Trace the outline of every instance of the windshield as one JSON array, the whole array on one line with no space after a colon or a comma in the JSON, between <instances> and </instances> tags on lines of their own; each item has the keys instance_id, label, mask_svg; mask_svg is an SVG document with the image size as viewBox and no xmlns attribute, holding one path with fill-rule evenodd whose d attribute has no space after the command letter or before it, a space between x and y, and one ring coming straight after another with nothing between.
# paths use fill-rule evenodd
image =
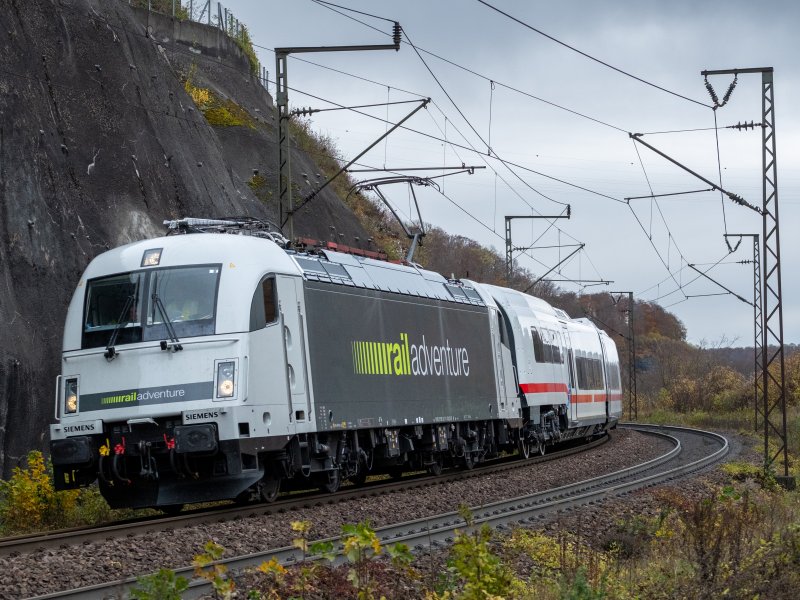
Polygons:
<instances>
[{"instance_id":1,"label":"windshield","mask_svg":"<svg viewBox=\"0 0 800 600\"><path fill-rule=\"evenodd\" d=\"M129 343L141 341L141 303L143 273L131 273L90 281L87 289L83 347L104 346L115 328L120 324L120 329L117 339L119 343ZM86 342L87 334L100 342L86 346Z\"/></svg>"},{"instance_id":2,"label":"windshield","mask_svg":"<svg viewBox=\"0 0 800 600\"><path fill-rule=\"evenodd\" d=\"M170 337L162 315L166 314L179 338L213 334L215 329L215 311L220 269L220 265L204 265L187 267L156 269L110 276L89 281L87 286L82 343L82 348L106 347L115 329L117 330L116 344L122 344L166 339Z\"/></svg>"}]
</instances>

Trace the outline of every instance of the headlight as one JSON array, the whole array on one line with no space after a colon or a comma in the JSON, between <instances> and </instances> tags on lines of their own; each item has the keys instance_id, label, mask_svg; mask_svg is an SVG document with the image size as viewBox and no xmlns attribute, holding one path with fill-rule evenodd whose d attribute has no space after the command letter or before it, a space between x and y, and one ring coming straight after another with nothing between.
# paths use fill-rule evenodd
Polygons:
<instances>
[{"instance_id":1,"label":"headlight","mask_svg":"<svg viewBox=\"0 0 800 600\"><path fill-rule=\"evenodd\" d=\"M65 414L73 414L77 412L78 408L78 379L66 379L64 387L64 410Z\"/></svg>"},{"instance_id":2,"label":"headlight","mask_svg":"<svg viewBox=\"0 0 800 600\"><path fill-rule=\"evenodd\" d=\"M231 361L223 362L217 364L217 387L216 398L228 398L233 397L235 388L235 362Z\"/></svg>"}]
</instances>

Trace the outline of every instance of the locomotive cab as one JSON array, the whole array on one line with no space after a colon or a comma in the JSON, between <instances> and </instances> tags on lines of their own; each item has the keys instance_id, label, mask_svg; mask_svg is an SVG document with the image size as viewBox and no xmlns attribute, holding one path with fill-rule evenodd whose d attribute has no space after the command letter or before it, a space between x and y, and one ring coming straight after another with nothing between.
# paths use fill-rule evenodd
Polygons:
<instances>
[{"instance_id":1,"label":"locomotive cab","mask_svg":"<svg viewBox=\"0 0 800 600\"><path fill-rule=\"evenodd\" d=\"M308 413L304 394L294 394L296 403L304 405L298 413L287 411L292 395L285 367L283 334L276 337L281 287L290 306L297 303L290 293L298 279L297 267L277 245L242 236L216 235L200 246L182 235L131 244L98 256L87 268L70 305L65 329L62 371L57 384L56 423L51 426L51 450L57 490L81 487L98 480L102 493L112 507L170 506L190 502L237 497L262 479L264 468L257 460L258 449L241 442L253 438L261 439L260 446L281 446L295 431L295 415ZM254 349L262 361L253 371L260 393L250 398L248 383L249 360ZM284 331L302 337L287 314ZM295 390L303 378L301 365L295 372ZM271 254L266 262L257 260ZM266 274L262 264L271 266Z\"/></svg>"}]
</instances>

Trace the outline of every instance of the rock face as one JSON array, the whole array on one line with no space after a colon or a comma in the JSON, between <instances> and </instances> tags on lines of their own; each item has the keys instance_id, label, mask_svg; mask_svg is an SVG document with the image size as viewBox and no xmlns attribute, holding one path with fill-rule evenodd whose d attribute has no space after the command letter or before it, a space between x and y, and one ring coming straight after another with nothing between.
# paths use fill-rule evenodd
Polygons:
<instances>
[{"instance_id":1,"label":"rock face","mask_svg":"<svg viewBox=\"0 0 800 600\"><path fill-rule=\"evenodd\" d=\"M117 245L163 234L162 220L186 216L206 217L240 215L277 220L276 182L277 149L273 103L236 44L218 29L129 7L128 2L92 0L0 0L0 467L5 477L30 449L46 449L46 430L53 413L55 378L59 372L63 322L68 302L84 268L95 255ZM327 240L331 224L349 240L368 237L354 216L327 188L295 221L295 234ZM194 85L209 89L220 99L234 101L251 119L246 126L211 126L184 89L184 80L190 72ZM307 155L295 150L292 156L294 190L309 192L319 170ZM256 197L248 183L256 169L266 182L266 202ZM300 173L315 174L311 185Z\"/></svg>"}]
</instances>

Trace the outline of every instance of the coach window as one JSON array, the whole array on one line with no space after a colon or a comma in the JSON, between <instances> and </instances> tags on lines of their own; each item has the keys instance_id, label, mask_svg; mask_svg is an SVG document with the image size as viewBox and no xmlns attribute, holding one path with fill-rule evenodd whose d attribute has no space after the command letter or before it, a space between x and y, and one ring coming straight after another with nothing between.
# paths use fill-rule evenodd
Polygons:
<instances>
[{"instance_id":1,"label":"coach window","mask_svg":"<svg viewBox=\"0 0 800 600\"><path fill-rule=\"evenodd\" d=\"M266 277L260 283L256 289L252 299L250 315L250 331L255 331L263 328L267 325L276 321L277 317L277 305L275 281L274 277Z\"/></svg>"},{"instance_id":2,"label":"coach window","mask_svg":"<svg viewBox=\"0 0 800 600\"><path fill-rule=\"evenodd\" d=\"M510 344L509 337L505 322L503 316L500 311L497 311L498 327L500 338L501 344L510 349Z\"/></svg>"},{"instance_id":3,"label":"coach window","mask_svg":"<svg viewBox=\"0 0 800 600\"><path fill-rule=\"evenodd\" d=\"M543 341L540 332L535 328L531 328L532 341L534 353L534 357L536 362L541 363L545 362L544 347Z\"/></svg>"},{"instance_id":4,"label":"coach window","mask_svg":"<svg viewBox=\"0 0 800 600\"><path fill-rule=\"evenodd\" d=\"M568 348L567 353L569 380L570 388L573 389L576 387L576 379L574 371L573 362L573 357L572 350Z\"/></svg>"}]
</instances>

